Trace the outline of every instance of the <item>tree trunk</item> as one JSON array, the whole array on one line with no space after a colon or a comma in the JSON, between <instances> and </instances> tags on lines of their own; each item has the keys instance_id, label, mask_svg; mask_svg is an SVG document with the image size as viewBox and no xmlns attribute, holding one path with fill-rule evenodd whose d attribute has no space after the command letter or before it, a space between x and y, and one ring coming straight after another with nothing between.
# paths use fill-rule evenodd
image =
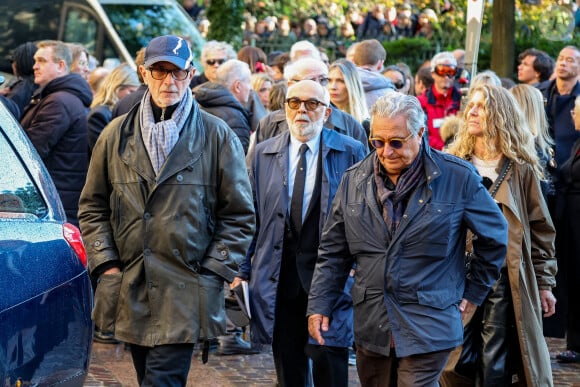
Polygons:
<instances>
[{"instance_id":1,"label":"tree trunk","mask_svg":"<svg viewBox=\"0 0 580 387\"><path fill-rule=\"evenodd\" d=\"M492 12L492 41L491 64L491 69L500 77L507 77L512 78L514 69L513 67L515 55L514 56L515 44L515 0L494 0Z\"/></svg>"}]
</instances>

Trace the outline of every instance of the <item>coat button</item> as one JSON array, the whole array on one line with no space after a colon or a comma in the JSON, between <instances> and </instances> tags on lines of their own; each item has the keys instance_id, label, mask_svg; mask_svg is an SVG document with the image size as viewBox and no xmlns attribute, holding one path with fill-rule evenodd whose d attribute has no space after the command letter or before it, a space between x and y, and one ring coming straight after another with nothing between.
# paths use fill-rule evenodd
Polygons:
<instances>
[{"instance_id":1,"label":"coat button","mask_svg":"<svg viewBox=\"0 0 580 387\"><path fill-rule=\"evenodd\" d=\"M145 256L147 256L151 255L151 250L149 248L145 248L143 252Z\"/></svg>"},{"instance_id":2,"label":"coat button","mask_svg":"<svg viewBox=\"0 0 580 387\"><path fill-rule=\"evenodd\" d=\"M143 219L144 218L145 220L149 220L151 218L151 214L149 213L144 213Z\"/></svg>"},{"instance_id":3,"label":"coat button","mask_svg":"<svg viewBox=\"0 0 580 387\"><path fill-rule=\"evenodd\" d=\"M173 249L173 251L172 251L174 256L178 256L180 255L180 251L177 249Z\"/></svg>"},{"instance_id":4,"label":"coat button","mask_svg":"<svg viewBox=\"0 0 580 387\"><path fill-rule=\"evenodd\" d=\"M95 247L99 247L101 244L101 242L99 241L95 241L94 244Z\"/></svg>"},{"instance_id":5,"label":"coat button","mask_svg":"<svg viewBox=\"0 0 580 387\"><path fill-rule=\"evenodd\" d=\"M183 176L180 174L176 176L176 180L179 182L182 182L183 180Z\"/></svg>"}]
</instances>

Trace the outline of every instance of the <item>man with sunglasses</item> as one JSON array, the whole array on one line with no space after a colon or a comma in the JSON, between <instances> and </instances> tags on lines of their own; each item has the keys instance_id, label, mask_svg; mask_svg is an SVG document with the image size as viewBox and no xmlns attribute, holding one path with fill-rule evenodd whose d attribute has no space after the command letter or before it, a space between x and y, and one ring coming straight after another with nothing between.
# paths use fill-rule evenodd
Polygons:
<instances>
[{"instance_id":1,"label":"man with sunglasses","mask_svg":"<svg viewBox=\"0 0 580 387\"><path fill-rule=\"evenodd\" d=\"M213 82L217 82L217 68L228 60L237 58L236 52L230 44L224 42L212 40L213 41L206 42L201 51L201 64L203 68L203 73L193 77L190 86L192 89L208 81Z\"/></svg>"},{"instance_id":2,"label":"man with sunglasses","mask_svg":"<svg viewBox=\"0 0 580 387\"><path fill-rule=\"evenodd\" d=\"M251 329L251 341L260 344L272 344L273 353L279 386L312 386L310 361L315 386L348 386L348 348L352 343L352 300L343 286L332 309L332 324L325 337L327 341L324 347L308 339L306 305L322 227L343 172L365 156L366 151L361 143L349 137L323 127L330 114L330 96L326 89L315 81L303 80L293 84L288 88L284 110L289 130L257 145L250 171L250 177L254 189L256 210L259 226L245 261L234 284L242 280L250 281Z\"/></svg>"},{"instance_id":3,"label":"man with sunglasses","mask_svg":"<svg viewBox=\"0 0 580 387\"><path fill-rule=\"evenodd\" d=\"M95 323L113 329L114 338L129 344L139 386L185 386L195 344L201 339L206 341L225 332L224 281L232 282L252 238L255 222L251 189L244 162L244 153L239 139L223 121L201 110L193 98L189 85L195 71L192 65L192 54L187 42L180 37L168 35L152 39L146 48L144 62L139 69L148 87L141 101L126 114L112 121L102 132L94 148L86 183L81 195L79 217L91 274L98 278L94 311ZM203 360L207 361L208 345L204 345Z\"/></svg>"},{"instance_id":4,"label":"man with sunglasses","mask_svg":"<svg viewBox=\"0 0 580 387\"><path fill-rule=\"evenodd\" d=\"M288 87L303 80L311 80L320 84L321 86L326 87L329 81L328 74L328 68L319 58L309 57L305 57L288 64L284 70L284 77L287 81ZM337 132L351 137L361 142L368 151L368 139L365 131L362 125L352 116L331 105L330 106L330 115L324 123L324 126ZM247 155L247 163L250 164L254 155L253 146L258 143L275 136L288 130L285 110L281 109L272 112L267 115L260 121L253 140L254 144L250 144L250 149Z\"/></svg>"},{"instance_id":5,"label":"man with sunglasses","mask_svg":"<svg viewBox=\"0 0 580 387\"><path fill-rule=\"evenodd\" d=\"M461 91L454 84L455 77L457 73L457 63L455 58L451 52L440 52L433 57L431 61L431 73L434 81L433 85L422 94L417 97L427 117L428 137L429 145L437 150L441 150L444 146L444 142L441 137L439 130L445 118L450 115L456 115L460 108L461 102Z\"/></svg>"},{"instance_id":6,"label":"man with sunglasses","mask_svg":"<svg viewBox=\"0 0 580 387\"><path fill-rule=\"evenodd\" d=\"M496 280L506 253L507 227L505 219L473 167L459 159L430 148L425 141L424 114L416 97L389 92L376 102L371 111L371 143L377 150L345 172L335 197L320 239L318 258L310 290L308 310L310 335L324 345L332 308L355 262L355 281L351 293L354 305L354 330L357 360L357 369L362 386L438 386L438 379L452 349L463 342L462 318L481 303ZM467 228L473 233L473 255L466 269L465 252Z\"/></svg>"}]
</instances>

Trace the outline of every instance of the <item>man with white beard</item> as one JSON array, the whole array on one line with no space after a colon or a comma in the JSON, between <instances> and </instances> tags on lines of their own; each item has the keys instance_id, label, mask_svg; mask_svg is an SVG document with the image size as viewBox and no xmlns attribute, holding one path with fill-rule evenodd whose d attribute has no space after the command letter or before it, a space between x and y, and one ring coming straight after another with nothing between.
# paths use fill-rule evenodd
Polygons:
<instances>
[{"instance_id":1,"label":"man with white beard","mask_svg":"<svg viewBox=\"0 0 580 387\"><path fill-rule=\"evenodd\" d=\"M256 344L271 344L279 386L306 386L317 385L348 386L348 348L352 343L352 301L348 293L352 284L350 280L334 306L330 328L324 333L325 345L320 345L308 337L306 311L308 294L317 257L317 248L324 222L343 172L367 154L363 144L353 138L323 127L330 114L330 98L327 89L313 80L302 80L291 85L286 94L285 113L289 130L256 145L250 169L250 179L253 186L256 212L259 225L244 263L240 267L239 278L234 279L233 286L243 280L249 281L252 316L251 321L251 341Z\"/></svg>"}]
</instances>

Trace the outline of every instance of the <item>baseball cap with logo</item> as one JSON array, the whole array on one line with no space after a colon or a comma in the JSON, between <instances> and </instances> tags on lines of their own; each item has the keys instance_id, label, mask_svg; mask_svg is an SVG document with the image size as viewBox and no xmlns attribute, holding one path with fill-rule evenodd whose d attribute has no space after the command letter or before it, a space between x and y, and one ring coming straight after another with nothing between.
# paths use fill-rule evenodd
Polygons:
<instances>
[{"instance_id":1,"label":"baseball cap with logo","mask_svg":"<svg viewBox=\"0 0 580 387\"><path fill-rule=\"evenodd\" d=\"M156 37L150 41L145 51L144 66L148 68L155 63L165 61L173 64L183 70L188 69L191 65L193 58L193 56L188 44L183 38L172 35L166 35L164 36Z\"/></svg>"}]
</instances>

